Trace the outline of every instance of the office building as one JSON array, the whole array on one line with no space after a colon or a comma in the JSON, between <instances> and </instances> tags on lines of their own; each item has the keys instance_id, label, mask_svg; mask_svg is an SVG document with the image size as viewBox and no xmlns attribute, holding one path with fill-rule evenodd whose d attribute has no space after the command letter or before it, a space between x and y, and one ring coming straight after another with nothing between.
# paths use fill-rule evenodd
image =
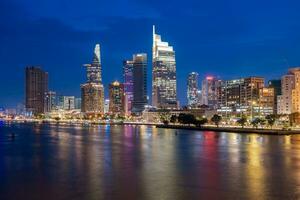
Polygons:
<instances>
[{"instance_id":1,"label":"office building","mask_svg":"<svg viewBox=\"0 0 300 200\"><path fill-rule=\"evenodd\" d=\"M202 104L209 106L211 108L215 108L217 107L218 97L218 93L217 89L221 81L212 76L207 76L202 82Z\"/></svg>"},{"instance_id":2,"label":"office building","mask_svg":"<svg viewBox=\"0 0 300 200\"><path fill-rule=\"evenodd\" d=\"M119 114L124 114L125 112L125 100L124 85L117 81L115 81L109 85L109 111L110 113Z\"/></svg>"},{"instance_id":3,"label":"office building","mask_svg":"<svg viewBox=\"0 0 300 200\"><path fill-rule=\"evenodd\" d=\"M56 92L52 91L48 91L47 93L46 91L45 100L45 112L50 112L57 109L57 103Z\"/></svg>"},{"instance_id":4,"label":"office building","mask_svg":"<svg viewBox=\"0 0 300 200\"><path fill-rule=\"evenodd\" d=\"M80 110L81 110L81 98L75 98L75 109Z\"/></svg>"},{"instance_id":5,"label":"office building","mask_svg":"<svg viewBox=\"0 0 300 200\"><path fill-rule=\"evenodd\" d=\"M177 104L176 73L176 67L175 52L172 46L169 46L168 42L162 41L160 35L156 34L154 25L153 28L153 32L152 67L152 105L157 108L170 109L175 109L179 106Z\"/></svg>"},{"instance_id":6,"label":"office building","mask_svg":"<svg viewBox=\"0 0 300 200\"><path fill-rule=\"evenodd\" d=\"M292 113L300 113L300 66L299 68L295 68L289 69L290 73L292 73L294 76L294 86L292 90Z\"/></svg>"},{"instance_id":7,"label":"office building","mask_svg":"<svg viewBox=\"0 0 300 200\"><path fill-rule=\"evenodd\" d=\"M136 114L141 114L147 104L147 55L143 53L141 54L137 54L133 55L133 95L132 108L132 112Z\"/></svg>"},{"instance_id":8,"label":"office building","mask_svg":"<svg viewBox=\"0 0 300 200\"><path fill-rule=\"evenodd\" d=\"M134 88L133 79L133 61L131 60L127 60L123 61L123 80L125 96L125 113L129 115L130 115L132 111L133 95L133 86Z\"/></svg>"},{"instance_id":9,"label":"office building","mask_svg":"<svg viewBox=\"0 0 300 200\"><path fill-rule=\"evenodd\" d=\"M195 107L197 106L199 102L198 91L198 80L199 76L198 73L194 72L190 73L189 74L187 80L187 94L188 106L191 107Z\"/></svg>"},{"instance_id":10,"label":"office building","mask_svg":"<svg viewBox=\"0 0 300 200\"><path fill-rule=\"evenodd\" d=\"M104 106L104 113L108 113L109 111L109 99L105 99Z\"/></svg>"},{"instance_id":11,"label":"office building","mask_svg":"<svg viewBox=\"0 0 300 200\"><path fill-rule=\"evenodd\" d=\"M86 83L81 85L81 98L82 102L81 107L81 111L85 113L86 114L102 114L104 111L104 88L102 82L102 73L100 46L98 43L95 47L93 61L91 64L87 64L85 65L87 69L87 81Z\"/></svg>"},{"instance_id":12,"label":"office building","mask_svg":"<svg viewBox=\"0 0 300 200\"><path fill-rule=\"evenodd\" d=\"M31 67L26 67L26 81L25 85L26 89L25 94L25 103L26 111L30 112L33 114L39 114L44 113L45 97L45 95L48 90L48 73L44 71L39 67L29 66Z\"/></svg>"},{"instance_id":13,"label":"office building","mask_svg":"<svg viewBox=\"0 0 300 200\"><path fill-rule=\"evenodd\" d=\"M275 101L274 94L275 96L274 88L270 87L264 87L259 89L259 94L258 107L253 107L256 108L255 113L258 113L259 116L264 116L272 114L274 114L274 109Z\"/></svg>"},{"instance_id":14,"label":"office building","mask_svg":"<svg viewBox=\"0 0 300 200\"><path fill-rule=\"evenodd\" d=\"M64 96L63 99L63 109L66 110L74 110L75 108L75 97L73 96Z\"/></svg>"},{"instance_id":15,"label":"office building","mask_svg":"<svg viewBox=\"0 0 300 200\"><path fill-rule=\"evenodd\" d=\"M274 114L278 114L277 107L278 109L278 96L281 95L281 81L280 79L278 80L269 80L268 82L268 86L269 88L273 88L274 90Z\"/></svg>"},{"instance_id":16,"label":"office building","mask_svg":"<svg viewBox=\"0 0 300 200\"><path fill-rule=\"evenodd\" d=\"M300 68L292 68L290 69L289 69L287 74L283 75L281 79L281 95L277 95L277 110L278 114L290 114L295 113L300 111L300 84L299 80Z\"/></svg>"},{"instance_id":17,"label":"office building","mask_svg":"<svg viewBox=\"0 0 300 200\"><path fill-rule=\"evenodd\" d=\"M240 116L241 114L245 114L249 116L253 117L259 114L254 111L259 110L254 108L258 107L259 99L259 93L260 89L264 87L264 78L260 77L247 77L249 78L244 78L225 81L221 81L219 85L217 90L218 104L218 112L224 116L228 117L232 115L236 115Z\"/></svg>"}]
</instances>

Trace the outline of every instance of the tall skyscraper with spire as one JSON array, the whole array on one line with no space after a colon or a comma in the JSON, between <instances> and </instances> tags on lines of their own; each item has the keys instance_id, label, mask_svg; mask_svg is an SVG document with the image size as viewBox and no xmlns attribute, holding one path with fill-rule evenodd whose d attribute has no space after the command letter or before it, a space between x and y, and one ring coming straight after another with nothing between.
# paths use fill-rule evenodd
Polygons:
<instances>
[{"instance_id":1,"label":"tall skyscraper with spire","mask_svg":"<svg viewBox=\"0 0 300 200\"><path fill-rule=\"evenodd\" d=\"M176 67L175 52L172 46L169 46L168 42L162 41L160 35L156 34L155 30L155 26L153 26L153 32L152 67L152 105L157 108L162 109L173 109L177 108L177 100L176 77Z\"/></svg>"},{"instance_id":2,"label":"tall skyscraper with spire","mask_svg":"<svg viewBox=\"0 0 300 200\"><path fill-rule=\"evenodd\" d=\"M91 64L88 64L84 65L87 69L87 81L86 83L81 85L81 93L82 103L81 108L82 112L86 113L87 114L102 114L104 111L104 88L102 82L102 70L100 52L100 45L96 44L94 51L93 60Z\"/></svg>"}]
</instances>

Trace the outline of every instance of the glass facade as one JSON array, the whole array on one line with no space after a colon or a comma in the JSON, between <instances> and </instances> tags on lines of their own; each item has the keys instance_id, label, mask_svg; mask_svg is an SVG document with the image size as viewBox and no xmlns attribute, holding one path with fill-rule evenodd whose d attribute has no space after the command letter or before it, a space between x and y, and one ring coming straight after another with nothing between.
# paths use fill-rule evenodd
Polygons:
<instances>
[{"instance_id":1,"label":"glass facade","mask_svg":"<svg viewBox=\"0 0 300 200\"><path fill-rule=\"evenodd\" d=\"M176 77L176 69L175 52L172 46L169 46L168 42L164 42L161 40L161 36L155 33L155 28L153 25L153 47L152 51L153 51L152 63L153 67L152 72L152 103L154 107L159 108L169 109L173 109L177 108L177 100Z\"/></svg>"},{"instance_id":2,"label":"glass facade","mask_svg":"<svg viewBox=\"0 0 300 200\"><path fill-rule=\"evenodd\" d=\"M96 44L94 51L93 61L91 64L87 64L85 65L87 69L87 83L81 85L81 108L82 112L89 114L98 113L103 113L104 111L104 88L102 82L102 69L101 64L100 49L100 45Z\"/></svg>"},{"instance_id":3,"label":"glass facade","mask_svg":"<svg viewBox=\"0 0 300 200\"><path fill-rule=\"evenodd\" d=\"M202 104L209 106L211 108L215 108L217 107L218 97L217 89L221 81L212 76L207 76L202 82Z\"/></svg>"},{"instance_id":4,"label":"glass facade","mask_svg":"<svg viewBox=\"0 0 300 200\"><path fill-rule=\"evenodd\" d=\"M144 111L145 107L147 104L147 54L143 53L139 54L137 54L133 55L133 97L132 108L132 112L136 114L139 114Z\"/></svg>"},{"instance_id":5,"label":"glass facade","mask_svg":"<svg viewBox=\"0 0 300 200\"><path fill-rule=\"evenodd\" d=\"M124 114L125 108L125 98L124 89L124 85L120 83L117 80L109 85L109 112L116 114Z\"/></svg>"},{"instance_id":6,"label":"glass facade","mask_svg":"<svg viewBox=\"0 0 300 200\"><path fill-rule=\"evenodd\" d=\"M124 60L126 61L123 61L123 77L125 97L126 107L125 112L128 114L130 114L132 110L133 96L133 61L128 60Z\"/></svg>"},{"instance_id":7,"label":"glass facade","mask_svg":"<svg viewBox=\"0 0 300 200\"><path fill-rule=\"evenodd\" d=\"M26 86L25 103L26 111L27 111L33 114L39 114L44 113L45 109L45 101L46 93L48 90L48 73L42 70L40 67L30 66L31 67L26 67Z\"/></svg>"},{"instance_id":8,"label":"glass facade","mask_svg":"<svg viewBox=\"0 0 300 200\"><path fill-rule=\"evenodd\" d=\"M198 73L194 72L193 72L189 74L187 80L187 96L188 104L190 107L194 107L198 105L199 101L198 93L199 95L198 86L198 80L199 76Z\"/></svg>"}]
</instances>

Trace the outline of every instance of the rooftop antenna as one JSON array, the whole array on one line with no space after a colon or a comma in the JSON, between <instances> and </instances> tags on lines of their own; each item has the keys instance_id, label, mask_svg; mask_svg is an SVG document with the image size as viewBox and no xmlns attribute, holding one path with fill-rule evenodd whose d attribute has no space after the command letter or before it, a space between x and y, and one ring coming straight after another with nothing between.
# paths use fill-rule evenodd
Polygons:
<instances>
[{"instance_id":1,"label":"rooftop antenna","mask_svg":"<svg viewBox=\"0 0 300 200\"><path fill-rule=\"evenodd\" d=\"M155 34L155 25L153 25L153 37Z\"/></svg>"}]
</instances>

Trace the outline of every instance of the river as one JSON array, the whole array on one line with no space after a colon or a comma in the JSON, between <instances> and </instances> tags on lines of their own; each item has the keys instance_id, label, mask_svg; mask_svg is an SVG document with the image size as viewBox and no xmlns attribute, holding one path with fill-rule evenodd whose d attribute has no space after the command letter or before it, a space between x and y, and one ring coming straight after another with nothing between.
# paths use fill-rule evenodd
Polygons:
<instances>
[{"instance_id":1,"label":"river","mask_svg":"<svg viewBox=\"0 0 300 200\"><path fill-rule=\"evenodd\" d=\"M208 132L185 130L161 129L150 126L120 125L86 127L66 125L9 124L1 122L0 127L0 199L53 199L57 200L76 199L223 199L300 199L300 135L285 136Z\"/></svg>"}]
</instances>

